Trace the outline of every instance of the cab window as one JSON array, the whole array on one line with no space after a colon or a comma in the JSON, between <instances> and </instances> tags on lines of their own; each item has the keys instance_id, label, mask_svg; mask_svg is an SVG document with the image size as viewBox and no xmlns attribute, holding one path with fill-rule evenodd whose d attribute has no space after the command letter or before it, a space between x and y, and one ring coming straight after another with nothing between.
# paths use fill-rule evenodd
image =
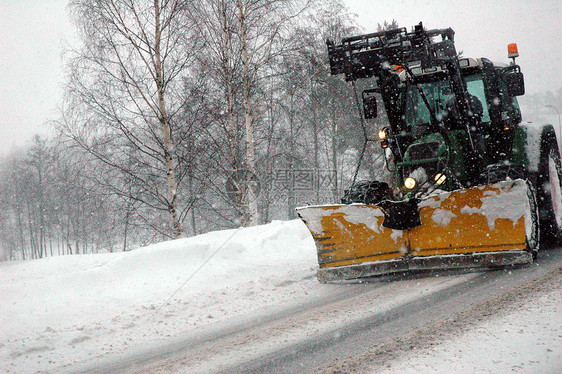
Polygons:
<instances>
[{"instance_id":1,"label":"cab window","mask_svg":"<svg viewBox=\"0 0 562 374\"><path fill-rule=\"evenodd\" d=\"M484 88L484 86L481 75L477 74L465 77L466 83L467 81L467 86L468 92L472 95L476 96L481 103L483 108L482 123L490 123L490 117L489 112L487 107L487 103Z\"/></svg>"}]
</instances>

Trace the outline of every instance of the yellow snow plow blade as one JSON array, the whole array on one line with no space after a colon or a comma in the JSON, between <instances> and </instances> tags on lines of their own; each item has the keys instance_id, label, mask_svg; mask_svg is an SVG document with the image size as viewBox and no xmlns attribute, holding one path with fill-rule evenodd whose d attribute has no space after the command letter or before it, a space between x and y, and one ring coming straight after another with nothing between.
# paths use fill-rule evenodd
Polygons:
<instances>
[{"instance_id":1,"label":"yellow snow plow blade","mask_svg":"<svg viewBox=\"0 0 562 374\"><path fill-rule=\"evenodd\" d=\"M421 225L407 230L395 230L383 226L385 215L383 208L377 205L366 205L362 204L313 206L297 208L298 213L312 234L317 246L319 267L318 280L325 281L352 279L411 270L430 270L456 268L484 268L526 264L532 262L531 249L535 249L538 238L535 204L530 200L527 184L522 179L432 195L424 198L418 203Z\"/></svg>"}]
</instances>

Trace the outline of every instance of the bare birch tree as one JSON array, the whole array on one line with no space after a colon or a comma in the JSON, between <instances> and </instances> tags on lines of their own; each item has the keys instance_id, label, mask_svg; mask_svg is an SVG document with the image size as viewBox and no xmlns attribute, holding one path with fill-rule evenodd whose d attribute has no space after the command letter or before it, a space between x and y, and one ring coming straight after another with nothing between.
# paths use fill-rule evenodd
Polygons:
<instances>
[{"instance_id":1,"label":"bare birch tree","mask_svg":"<svg viewBox=\"0 0 562 374\"><path fill-rule=\"evenodd\" d=\"M200 0L200 6L193 12L199 26L200 34L206 39L206 49L212 57L203 57L202 62L203 67L216 74L218 85L223 92L226 121L226 135L228 139L231 172L240 191L240 195L235 206L240 215L242 225L253 225L258 223L258 212L256 190L254 185L257 173L258 143L256 127L263 123L263 116L267 111L266 96L257 93L267 91L267 81L280 73L279 69L279 60L282 55L291 51L299 43L288 37L296 19L309 7L310 2L298 0Z\"/></svg>"},{"instance_id":2,"label":"bare birch tree","mask_svg":"<svg viewBox=\"0 0 562 374\"><path fill-rule=\"evenodd\" d=\"M179 185L181 181L177 174L177 150L190 140L178 135L183 124L177 118L185 102L184 85L195 47L196 40L193 36L186 18L188 2L176 0L137 1L133 0L72 0L70 6L84 46L80 49L72 51L70 63L70 77L67 89L67 108L79 108L86 114L77 119L61 121L59 128L62 132L124 180L133 181L137 187L137 195L130 197L157 211L167 212L169 225L164 229L160 223L151 223L152 228L163 235L174 238L181 237L181 219L179 209ZM128 183L113 183L112 187L121 193L127 193L123 189Z\"/></svg>"}]
</instances>

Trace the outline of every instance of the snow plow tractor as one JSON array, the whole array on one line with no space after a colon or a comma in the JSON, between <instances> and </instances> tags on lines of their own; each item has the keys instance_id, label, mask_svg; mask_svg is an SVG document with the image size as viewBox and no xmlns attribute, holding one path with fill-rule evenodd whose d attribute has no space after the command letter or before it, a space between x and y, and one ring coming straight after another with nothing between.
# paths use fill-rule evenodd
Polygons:
<instances>
[{"instance_id":1,"label":"snow plow tractor","mask_svg":"<svg viewBox=\"0 0 562 374\"><path fill-rule=\"evenodd\" d=\"M455 49L453 29L426 30L420 22L410 33L404 28L345 38L339 45L327 40L331 75L344 74L346 81L371 80L371 88L362 92L364 119L376 118L382 103L389 124L377 133L391 177L386 181L362 181L352 184L338 204L296 208L298 215L306 224L316 243L319 264L318 279L322 282L350 280L400 272L452 269L485 269L524 265L532 262L539 249L559 244L562 230L561 165L557 139L553 126L523 123L516 97L525 93L523 75L515 60L518 55L516 44L508 45L508 57L514 59L508 64L498 64L484 58L461 58Z\"/></svg>"}]
</instances>

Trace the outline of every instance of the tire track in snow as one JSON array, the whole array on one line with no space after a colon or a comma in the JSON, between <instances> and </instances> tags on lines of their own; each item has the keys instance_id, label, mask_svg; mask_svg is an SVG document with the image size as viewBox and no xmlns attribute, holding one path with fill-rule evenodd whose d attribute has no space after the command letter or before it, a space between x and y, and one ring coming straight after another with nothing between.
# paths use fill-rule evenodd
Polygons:
<instances>
[{"instance_id":1,"label":"tire track in snow","mask_svg":"<svg viewBox=\"0 0 562 374\"><path fill-rule=\"evenodd\" d=\"M372 318L373 315L385 314L411 302L428 297L437 291L470 281L477 274L464 274L456 277L412 278L398 282L388 282L383 279L378 279L371 283L359 284L328 285L340 294L337 298L329 297L319 301L316 305L302 305L297 308L281 311L255 324L228 334L222 334L197 343L187 342L183 347L184 353L174 355L156 363L145 365L129 372L133 373L148 372L165 373L170 372L181 373L236 372L248 370L248 363L258 365L257 372L263 372L262 361L271 357L286 357L286 351L290 354L298 353L303 342L326 341L322 336L327 336L328 340L341 334L345 335L346 328L350 323ZM278 372L275 368L265 372Z\"/></svg>"},{"instance_id":2,"label":"tire track in snow","mask_svg":"<svg viewBox=\"0 0 562 374\"><path fill-rule=\"evenodd\" d=\"M252 362L229 368L223 372L257 373L262 372L291 373L298 372L320 372L325 369L327 373L365 372L365 368L377 363L388 351L384 344L389 344L393 347L403 347L406 351L397 350L397 356L404 355L411 346L406 341L426 330L430 331L424 342L429 344L433 340L432 336L438 329L431 330L431 326L447 327L458 314L460 325L465 319L461 318L465 312L478 318L488 319L492 314L481 313L479 308L497 304L497 311L501 310L525 295L525 291L549 281L562 265L562 248L541 253L537 262L531 266L514 270L494 271L480 273L474 278L431 294L427 297L418 299L382 314L375 314L360 321L350 323L345 328L321 335L288 348L280 350ZM380 350L381 353L370 361L366 359ZM467 319L467 327L475 322ZM356 364L361 369L353 371ZM364 360L370 363L363 365ZM505 302L497 302L505 298Z\"/></svg>"},{"instance_id":3,"label":"tire track in snow","mask_svg":"<svg viewBox=\"0 0 562 374\"><path fill-rule=\"evenodd\" d=\"M396 357L406 354L412 345L429 343L441 328L470 324L468 316L485 319L489 316L477 311L493 304L500 310L514 303L521 293L548 278L551 272L562 267L562 250L558 249L539 254L539 261L531 266L511 271L497 271L438 277L414 278L387 283L382 278L368 284L320 285L321 293L312 301L261 315L246 321L236 320L202 329L194 334L165 347L104 364L86 372L108 373L112 372L141 373L256 372L295 373L323 370L327 373L360 372L375 364L391 350L396 350ZM497 302L503 297L505 302Z\"/></svg>"},{"instance_id":4,"label":"tire track in snow","mask_svg":"<svg viewBox=\"0 0 562 374\"><path fill-rule=\"evenodd\" d=\"M408 335L383 344L328 368L321 373L325 374L378 372L389 365L391 361L410 355L414 350L430 347L438 344L472 329L476 325L492 317L496 318L507 315L511 311L518 309L530 302L539 299L541 295L547 292L553 287L558 288L562 287L562 266L548 272L545 276L537 278L510 291L500 295L425 328L419 329Z\"/></svg>"}]
</instances>

